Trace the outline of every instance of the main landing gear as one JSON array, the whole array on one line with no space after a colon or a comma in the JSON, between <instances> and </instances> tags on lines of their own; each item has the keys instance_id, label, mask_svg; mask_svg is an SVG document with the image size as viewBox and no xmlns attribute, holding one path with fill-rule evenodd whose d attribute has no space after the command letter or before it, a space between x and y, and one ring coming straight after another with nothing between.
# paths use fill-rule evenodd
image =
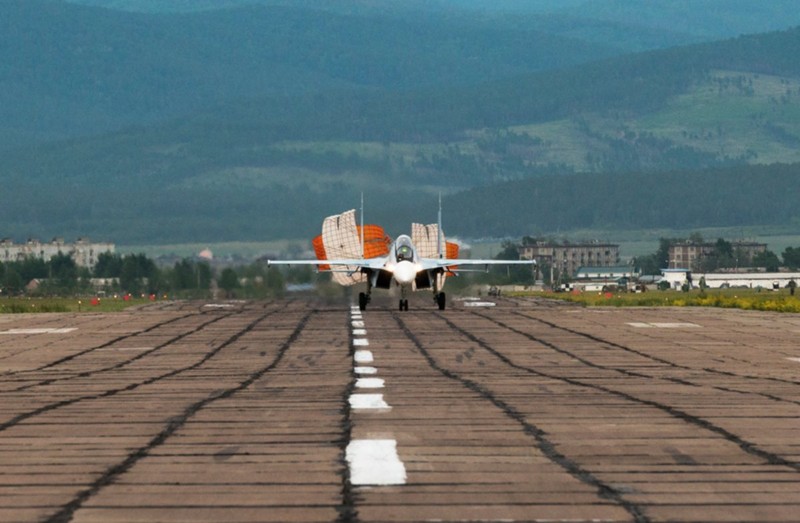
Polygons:
<instances>
[{"instance_id":1,"label":"main landing gear","mask_svg":"<svg viewBox=\"0 0 800 523\"><path fill-rule=\"evenodd\" d=\"M438 306L439 310L445 310L446 306L446 296L444 292L441 292L434 294L434 300L435 302Z\"/></svg>"},{"instance_id":2,"label":"main landing gear","mask_svg":"<svg viewBox=\"0 0 800 523\"><path fill-rule=\"evenodd\" d=\"M445 310L446 306L446 297L445 293L439 290L440 288L439 281L440 275L436 275L434 279L433 284L433 297L434 301L437 305L439 310Z\"/></svg>"},{"instance_id":3,"label":"main landing gear","mask_svg":"<svg viewBox=\"0 0 800 523\"><path fill-rule=\"evenodd\" d=\"M371 293L360 292L358 297L359 309L362 311L366 310L368 304L371 300ZM438 292L433 295L434 301L438 307L439 310L445 310L446 306L446 296L444 292ZM409 309L408 299L406 297L405 289L401 289L401 298L399 301L399 311L408 311Z\"/></svg>"},{"instance_id":4,"label":"main landing gear","mask_svg":"<svg viewBox=\"0 0 800 523\"><path fill-rule=\"evenodd\" d=\"M367 305L371 300L371 296L363 292L362 292L360 293L359 294L359 309L362 311L366 310Z\"/></svg>"}]
</instances>

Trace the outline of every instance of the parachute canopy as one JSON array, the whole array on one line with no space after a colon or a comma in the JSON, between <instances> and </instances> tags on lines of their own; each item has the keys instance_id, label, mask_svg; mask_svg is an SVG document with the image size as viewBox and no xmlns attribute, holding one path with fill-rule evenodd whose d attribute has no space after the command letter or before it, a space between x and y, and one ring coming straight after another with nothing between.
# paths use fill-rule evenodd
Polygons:
<instances>
[{"instance_id":1,"label":"parachute canopy","mask_svg":"<svg viewBox=\"0 0 800 523\"><path fill-rule=\"evenodd\" d=\"M385 233L381 226L369 224L363 227L363 236L364 241L363 252L361 242L362 228L356 224L355 215L355 210L350 210L341 214L328 217L323 221L322 234L314 238L312 242L317 259L321 260L334 259L351 259L380 257L388 254L391 240ZM345 266L332 272L333 280L342 285L351 285L365 281L366 276L358 272L358 267ZM318 269L328 271L332 268L328 265L321 265Z\"/></svg>"}]
</instances>

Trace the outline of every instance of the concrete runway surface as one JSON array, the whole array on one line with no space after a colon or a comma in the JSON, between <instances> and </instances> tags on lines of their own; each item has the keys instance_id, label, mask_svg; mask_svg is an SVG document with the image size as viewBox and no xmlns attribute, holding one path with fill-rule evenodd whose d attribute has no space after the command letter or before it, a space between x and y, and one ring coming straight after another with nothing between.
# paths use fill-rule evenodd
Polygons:
<instances>
[{"instance_id":1,"label":"concrete runway surface","mask_svg":"<svg viewBox=\"0 0 800 523\"><path fill-rule=\"evenodd\" d=\"M413 296L409 312L398 312L394 300L377 298L363 314L349 304L296 299L267 302L162 303L126 313L0 315L0 521L175 522L646 521L800 521L800 315L689 308L589 309L534 299L495 299L496 306L452 300L447 311L437 311L427 295Z\"/></svg>"}]
</instances>

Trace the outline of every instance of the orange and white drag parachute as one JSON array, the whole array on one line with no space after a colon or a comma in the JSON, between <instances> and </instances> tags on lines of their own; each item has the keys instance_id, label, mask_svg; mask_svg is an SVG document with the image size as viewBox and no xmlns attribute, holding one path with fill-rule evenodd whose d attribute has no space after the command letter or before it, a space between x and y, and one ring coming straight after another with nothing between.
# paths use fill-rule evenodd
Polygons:
<instances>
[{"instance_id":1,"label":"orange and white drag parachute","mask_svg":"<svg viewBox=\"0 0 800 523\"><path fill-rule=\"evenodd\" d=\"M366 259L384 256L388 254L391 241L381 226L369 224L363 226L363 236L364 244L362 253L362 227L356 224L354 209L340 214L327 217L323 222L322 234L314 238L312 242L317 260L340 259ZM341 266L331 273L335 282L345 286L366 282L366 275L362 274L357 266ZM327 265L319 265L319 271L331 271L331 267Z\"/></svg>"}]
</instances>

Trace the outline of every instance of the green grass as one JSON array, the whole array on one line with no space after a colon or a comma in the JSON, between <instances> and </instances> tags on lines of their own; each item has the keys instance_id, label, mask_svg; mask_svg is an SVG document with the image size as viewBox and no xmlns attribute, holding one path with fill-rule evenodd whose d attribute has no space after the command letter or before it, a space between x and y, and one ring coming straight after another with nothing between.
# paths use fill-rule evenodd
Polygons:
<instances>
[{"instance_id":1,"label":"green grass","mask_svg":"<svg viewBox=\"0 0 800 523\"><path fill-rule=\"evenodd\" d=\"M751 150L758 153L758 157L751 161L762 164L778 162L791 163L800 160L797 148L792 144L781 144L765 128L766 123L779 126L795 136L800 136L800 99L797 80L765 75L742 74L737 72L715 71L711 77L715 79L746 77L752 82L753 94L746 94L730 87L721 91L715 82L711 81L695 86L692 90L670 102L666 108L630 122L631 127L638 130L651 132L657 136L668 138L679 144L714 153L736 156ZM793 93L787 97L787 91Z\"/></svg>"},{"instance_id":2,"label":"green grass","mask_svg":"<svg viewBox=\"0 0 800 523\"><path fill-rule=\"evenodd\" d=\"M88 312L118 312L134 306L152 303L148 298L133 298L128 301L118 298L108 297L110 298L100 298L97 304L92 304L92 298L6 298L0 299L0 314L43 313Z\"/></svg>"},{"instance_id":3,"label":"green grass","mask_svg":"<svg viewBox=\"0 0 800 523\"><path fill-rule=\"evenodd\" d=\"M605 293L597 292L545 293L526 294L576 303L591 307L658 307L662 306L681 307L714 307L777 312L800 313L800 292L791 297L788 290L774 291L759 291L748 289L727 289L702 292L696 291L687 292L673 291L653 291L642 293Z\"/></svg>"}]
</instances>

